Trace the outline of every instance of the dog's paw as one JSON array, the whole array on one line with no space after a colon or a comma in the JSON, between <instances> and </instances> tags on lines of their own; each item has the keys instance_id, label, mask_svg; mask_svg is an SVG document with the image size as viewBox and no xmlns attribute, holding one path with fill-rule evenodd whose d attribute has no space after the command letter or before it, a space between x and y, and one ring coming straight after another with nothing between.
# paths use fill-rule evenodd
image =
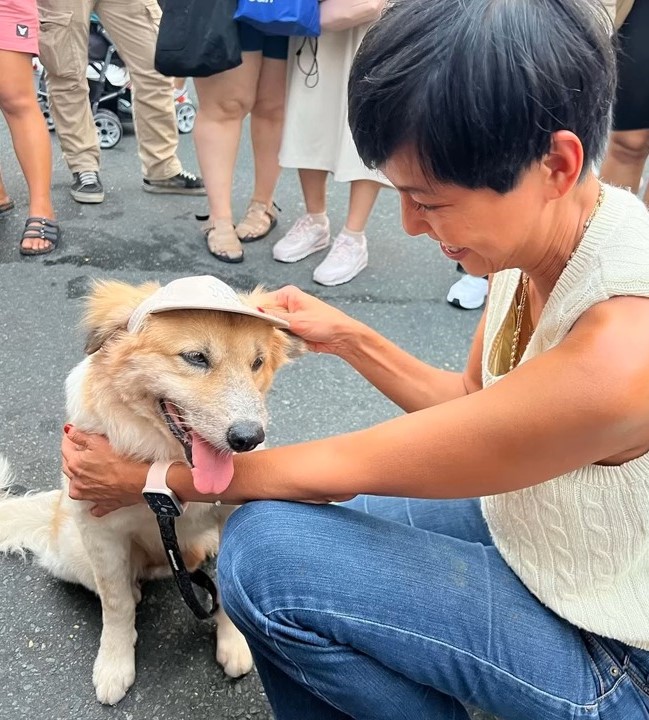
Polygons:
<instances>
[{"instance_id":1,"label":"dog's paw","mask_svg":"<svg viewBox=\"0 0 649 720\"><path fill-rule=\"evenodd\" d=\"M123 699L135 679L135 665L134 652L119 654L115 653L103 652L101 648L94 665L93 676L93 683L95 687L97 700L103 704L114 705Z\"/></svg>"},{"instance_id":2,"label":"dog's paw","mask_svg":"<svg viewBox=\"0 0 649 720\"><path fill-rule=\"evenodd\" d=\"M216 660L223 668L225 673L230 677L235 678L240 677L250 672L253 667L253 659L247 643L243 635L230 623L218 627L217 638Z\"/></svg>"}]
</instances>

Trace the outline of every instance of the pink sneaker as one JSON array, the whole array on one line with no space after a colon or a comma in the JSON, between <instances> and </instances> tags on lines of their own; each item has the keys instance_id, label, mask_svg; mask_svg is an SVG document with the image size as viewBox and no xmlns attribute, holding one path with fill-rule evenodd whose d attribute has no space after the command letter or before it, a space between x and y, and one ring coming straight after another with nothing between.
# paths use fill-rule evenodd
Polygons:
<instances>
[{"instance_id":1,"label":"pink sneaker","mask_svg":"<svg viewBox=\"0 0 649 720\"><path fill-rule=\"evenodd\" d=\"M353 237L341 232L336 238L326 258L314 271L313 280L321 285L332 286L339 285L348 282L358 275L368 264L367 238L364 234L360 239Z\"/></svg>"},{"instance_id":2,"label":"pink sneaker","mask_svg":"<svg viewBox=\"0 0 649 720\"><path fill-rule=\"evenodd\" d=\"M296 221L283 238L274 245L272 252L274 259L280 262L291 263L301 260L312 254L328 247L330 243L330 227L328 217L323 223L315 222L310 214L305 214Z\"/></svg>"}]
</instances>

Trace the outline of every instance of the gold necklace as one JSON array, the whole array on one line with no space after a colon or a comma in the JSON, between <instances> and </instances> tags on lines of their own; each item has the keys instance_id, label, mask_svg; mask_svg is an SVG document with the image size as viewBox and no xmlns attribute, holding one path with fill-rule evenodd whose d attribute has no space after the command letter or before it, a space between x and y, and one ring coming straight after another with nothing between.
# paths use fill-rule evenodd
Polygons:
<instances>
[{"instance_id":1,"label":"gold necklace","mask_svg":"<svg viewBox=\"0 0 649 720\"><path fill-rule=\"evenodd\" d=\"M527 301L529 290L529 277L526 273L522 273L521 278L521 296L516 311L516 324L512 339L510 356L509 371L513 370L516 364L522 327L522 321ZM599 181L599 194L595 205L584 224L581 235L576 246L570 254L568 262L573 258L595 216L600 208L604 198L604 185Z\"/></svg>"}]
</instances>

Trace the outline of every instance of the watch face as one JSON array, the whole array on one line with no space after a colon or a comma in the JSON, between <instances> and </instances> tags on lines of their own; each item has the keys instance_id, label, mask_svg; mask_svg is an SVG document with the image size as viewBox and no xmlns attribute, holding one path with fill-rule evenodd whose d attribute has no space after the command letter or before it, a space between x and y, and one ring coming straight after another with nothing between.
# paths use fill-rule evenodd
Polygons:
<instances>
[{"instance_id":1,"label":"watch face","mask_svg":"<svg viewBox=\"0 0 649 720\"><path fill-rule=\"evenodd\" d=\"M182 508L175 498L161 492L150 492L146 491L143 495L150 507L157 515L173 517L179 517L182 513Z\"/></svg>"}]
</instances>

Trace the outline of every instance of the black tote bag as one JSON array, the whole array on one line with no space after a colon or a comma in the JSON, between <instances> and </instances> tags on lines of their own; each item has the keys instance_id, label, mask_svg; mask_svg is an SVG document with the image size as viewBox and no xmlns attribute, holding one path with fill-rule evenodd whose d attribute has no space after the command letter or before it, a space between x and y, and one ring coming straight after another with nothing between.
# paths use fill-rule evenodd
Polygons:
<instances>
[{"instance_id":1,"label":"black tote bag","mask_svg":"<svg viewBox=\"0 0 649 720\"><path fill-rule=\"evenodd\" d=\"M237 23L233 19L238 0L165 0L155 54L155 69L165 76L188 77L205 77L237 67L242 62Z\"/></svg>"}]
</instances>

